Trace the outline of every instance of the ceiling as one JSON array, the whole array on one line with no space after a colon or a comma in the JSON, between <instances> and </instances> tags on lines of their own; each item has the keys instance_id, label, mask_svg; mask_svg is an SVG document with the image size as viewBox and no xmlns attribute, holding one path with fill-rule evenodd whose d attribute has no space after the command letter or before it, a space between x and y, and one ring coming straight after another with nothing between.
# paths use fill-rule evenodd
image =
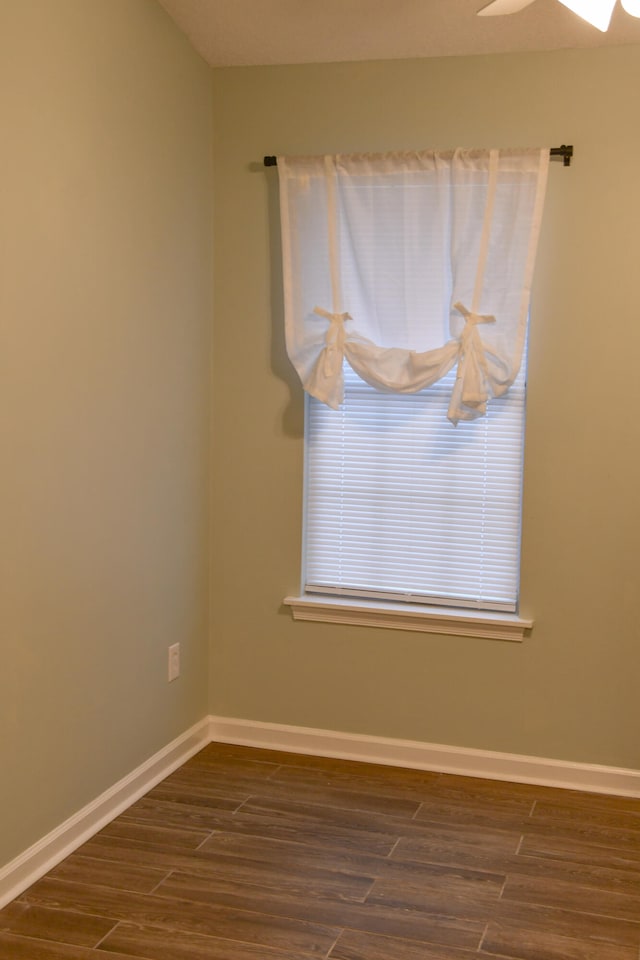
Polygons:
<instances>
[{"instance_id":1,"label":"ceiling","mask_svg":"<svg viewBox=\"0 0 640 960\"><path fill-rule=\"evenodd\" d=\"M617 3L609 31L605 34L585 23L556 0L538 0L519 13L507 16L477 18L474 13L487 0L158 0L211 66L257 65L414 58L591 47L640 43L640 20L629 16Z\"/></svg>"}]
</instances>

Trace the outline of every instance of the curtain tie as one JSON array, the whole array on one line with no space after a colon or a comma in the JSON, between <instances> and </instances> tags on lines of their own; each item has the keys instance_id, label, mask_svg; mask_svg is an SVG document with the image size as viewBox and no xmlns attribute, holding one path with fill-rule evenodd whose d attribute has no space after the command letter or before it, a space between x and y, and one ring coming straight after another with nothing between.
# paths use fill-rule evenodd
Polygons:
<instances>
[{"instance_id":1,"label":"curtain tie","mask_svg":"<svg viewBox=\"0 0 640 960\"><path fill-rule=\"evenodd\" d=\"M329 321L329 325L326 335L323 368L325 378L333 378L342 364L344 353L345 332L344 327L345 322L352 319L348 312L340 313L331 313L319 307L315 307L313 312Z\"/></svg>"},{"instance_id":2,"label":"curtain tie","mask_svg":"<svg viewBox=\"0 0 640 960\"><path fill-rule=\"evenodd\" d=\"M489 375L482 342L477 330L477 324L495 322L495 317L491 315L482 315L470 310L461 303L456 301L454 308L464 317L465 325L460 338L460 351L456 383L453 391L447 416L454 425L461 419L472 419L485 413L489 390Z\"/></svg>"},{"instance_id":3,"label":"curtain tie","mask_svg":"<svg viewBox=\"0 0 640 960\"><path fill-rule=\"evenodd\" d=\"M456 302L453 306L465 319L465 333L467 329L467 324L494 323L495 321L495 316L491 315L481 315L473 311L471 311L460 302Z\"/></svg>"},{"instance_id":4,"label":"curtain tie","mask_svg":"<svg viewBox=\"0 0 640 960\"><path fill-rule=\"evenodd\" d=\"M483 345L476 328L478 324L487 323L495 323L495 315L481 315L469 309L460 302L456 302L453 307L465 318L465 325L460 338L462 358L458 370L458 377L463 379L467 371L466 359L472 354L474 364L483 375L487 375L486 361L484 355ZM477 377L473 377L470 391L466 391L467 395L477 393L478 384Z\"/></svg>"}]
</instances>

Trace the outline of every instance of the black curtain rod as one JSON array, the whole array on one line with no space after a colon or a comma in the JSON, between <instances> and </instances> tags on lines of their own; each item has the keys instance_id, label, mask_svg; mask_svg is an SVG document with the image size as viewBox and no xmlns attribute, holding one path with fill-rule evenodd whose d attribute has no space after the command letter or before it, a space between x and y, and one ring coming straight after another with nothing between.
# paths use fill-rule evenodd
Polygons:
<instances>
[{"instance_id":1,"label":"black curtain rod","mask_svg":"<svg viewBox=\"0 0 640 960\"><path fill-rule=\"evenodd\" d=\"M569 166L573 155L573 145L561 145L563 146L552 148L550 150L550 156L555 157L562 157L564 166ZM277 156L264 156L264 166L266 167L277 166Z\"/></svg>"}]
</instances>

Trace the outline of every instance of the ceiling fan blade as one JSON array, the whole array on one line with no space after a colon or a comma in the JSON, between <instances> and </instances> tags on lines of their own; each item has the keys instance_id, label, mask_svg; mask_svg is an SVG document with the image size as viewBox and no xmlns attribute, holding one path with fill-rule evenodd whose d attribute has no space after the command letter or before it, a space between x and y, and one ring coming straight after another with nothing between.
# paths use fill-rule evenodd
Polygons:
<instances>
[{"instance_id":1,"label":"ceiling fan blade","mask_svg":"<svg viewBox=\"0 0 640 960\"><path fill-rule=\"evenodd\" d=\"M606 32L609 26L613 10L616 0L598 0L597 3L592 0L560 0L560 2L578 16L603 32Z\"/></svg>"},{"instance_id":2,"label":"ceiling fan blade","mask_svg":"<svg viewBox=\"0 0 640 960\"><path fill-rule=\"evenodd\" d=\"M511 14L516 13L532 3L535 0L490 0L490 2L481 8L477 13L480 16L493 16Z\"/></svg>"}]
</instances>

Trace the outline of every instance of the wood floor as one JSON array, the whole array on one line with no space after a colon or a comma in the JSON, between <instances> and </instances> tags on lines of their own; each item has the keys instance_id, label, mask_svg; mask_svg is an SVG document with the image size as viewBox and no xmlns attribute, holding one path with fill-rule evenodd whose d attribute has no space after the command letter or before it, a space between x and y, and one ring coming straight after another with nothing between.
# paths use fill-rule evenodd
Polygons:
<instances>
[{"instance_id":1,"label":"wood floor","mask_svg":"<svg viewBox=\"0 0 640 960\"><path fill-rule=\"evenodd\" d=\"M640 956L640 801L212 744L145 796L0 913L0 960L299 960L469 960L492 957L525 960L638 960Z\"/></svg>"}]
</instances>

